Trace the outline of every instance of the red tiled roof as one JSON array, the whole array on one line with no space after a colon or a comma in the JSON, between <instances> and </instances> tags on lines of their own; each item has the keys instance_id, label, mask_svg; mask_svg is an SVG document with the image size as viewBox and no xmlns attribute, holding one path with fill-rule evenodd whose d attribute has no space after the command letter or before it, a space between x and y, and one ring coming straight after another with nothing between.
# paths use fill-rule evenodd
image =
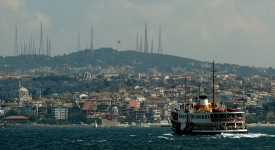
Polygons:
<instances>
[{"instance_id":1,"label":"red tiled roof","mask_svg":"<svg viewBox=\"0 0 275 150\"><path fill-rule=\"evenodd\" d=\"M81 103L85 103L87 100L86 99L82 99L78 102Z\"/></svg>"},{"instance_id":2,"label":"red tiled roof","mask_svg":"<svg viewBox=\"0 0 275 150\"><path fill-rule=\"evenodd\" d=\"M137 107L137 103L136 100L130 100L129 103L128 107Z\"/></svg>"},{"instance_id":3,"label":"red tiled roof","mask_svg":"<svg viewBox=\"0 0 275 150\"><path fill-rule=\"evenodd\" d=\"M3 118L3 120L29 120L29 118L24 116L10 116Z\"/></svg>"},{"instance_id":4,"label":"red tiled roof","mask_svg":"<svg viewBox=\"0 0 275 150\"><path fill-rule=\"evenodd\" d=\"M82 108L82 110L94 110L95 108L95 106L90 102L86 102Z\"/></svg>"}]
</instances>

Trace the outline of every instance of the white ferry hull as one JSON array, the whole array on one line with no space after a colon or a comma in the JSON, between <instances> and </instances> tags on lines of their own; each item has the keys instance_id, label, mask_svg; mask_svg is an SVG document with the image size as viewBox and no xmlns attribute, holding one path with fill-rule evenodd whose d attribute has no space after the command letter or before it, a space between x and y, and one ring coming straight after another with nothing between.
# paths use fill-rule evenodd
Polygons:
<instances>
[{"instance_id":1,"label":"white ferry hull","mask_svg":"<svg viewBox=\"0 0 275 150\"><path fill-rule=\"evenodd\" d=\"M178 130L172 127L171 128L176 134L185 135L189 135L187 134L194 135L211 135L220 134L227 133L231 134L229 133L236 134L247 134L248 132L248 130L246 129L229 130Z\"/></svg>"}]
</instances>

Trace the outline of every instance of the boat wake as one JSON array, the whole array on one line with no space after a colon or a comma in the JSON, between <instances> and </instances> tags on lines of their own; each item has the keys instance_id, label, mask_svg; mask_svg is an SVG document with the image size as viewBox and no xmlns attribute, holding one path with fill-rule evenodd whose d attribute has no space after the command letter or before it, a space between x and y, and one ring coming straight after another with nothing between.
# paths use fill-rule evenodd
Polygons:
<instances>
[{"instance_id":1,"label":"boat wake","mask_svg":"<svg viewBox=\"0 0 275 150\"><path fill-rule=\"evenodd\" d=\"M164 134L162 135L164 136L174 136L170 133L166 133Z\"/></svg>"},{"instance_id":2,"label":"boat wake","mask_svg":"<svg viewBox=\"0 0 275 150\"><path fill-rule=\"evenodd\" d=\"M160 136L158 136L158 138L163 139L170 140L174 140L173 135L170 133L165 133Z\"/></svg>"},{"instance_id":3,"label":"boat wake","mask_svg":"<svg viewBox=\"0 0 275 150\"><path fill-rule=\"evenodd\" d=\"M275 137L275 135L271 135L259 133L255 133L241 134L231 134L225 133L218 136L221 136L221 138L254 138L269 137Z\"/></svg>"},{"instance_id":4,"label":"boat wake","mask_svg":"<svg viewBox=\"0 0 275 150\"><path fill-rule=\"evenodd\" d=\"M170 140L174 140L174 139L169 137L163 136L158 136L158 138L163 139Z\"/></svg>"}]
</instances>

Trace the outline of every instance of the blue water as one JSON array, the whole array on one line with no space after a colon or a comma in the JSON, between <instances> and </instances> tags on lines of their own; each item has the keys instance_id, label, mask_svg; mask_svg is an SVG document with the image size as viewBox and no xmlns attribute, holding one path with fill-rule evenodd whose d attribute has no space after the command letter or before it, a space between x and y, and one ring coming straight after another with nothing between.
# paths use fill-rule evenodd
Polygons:
<instances>
[{"instance_id":1,"label":"blue water","mask_svg":"<svg viewBox=\"0 0 275 150\"><path fill-rule=\"evenodd\" d=\"M206 136L196 135L198 136L190 135L176 135L168 128L163 127L149 128L96 128L78 127L68 128L54 127L56 128L48 127L19 127L15 128L0 128L0 149L166 149L164 150L173 149L227 149L231 150L242 149L275 149L275 127L249 127L249 134L227 134Z\"/></svg>"}]
</instances>

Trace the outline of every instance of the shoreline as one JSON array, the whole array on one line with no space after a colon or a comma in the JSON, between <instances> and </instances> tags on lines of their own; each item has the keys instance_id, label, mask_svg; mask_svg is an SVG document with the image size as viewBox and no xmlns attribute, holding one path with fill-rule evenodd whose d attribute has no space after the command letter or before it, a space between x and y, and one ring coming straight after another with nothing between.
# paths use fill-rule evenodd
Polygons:
<instances>
[{"instance_id":1,"label":"shoreline","mask_svg":"<svg viewBox=\"0 0 275 150\"><path fill-rule=\"evenodd\" d=\"M96 127L93 125L58 125L42 124L22 124L18 125L10 125L6 127L45 127L62 128L108 128L112 127L119 128L123 128L140 127L162 127L161 125L157 124L151 124L147 125L147 124L144 126L100 126ZM247 124L248 127L275 127L275 124L259 124L253 123L255 124ZM166 126L164 127L168 127L170 126Z\"/></svg>"}]
</instances>

